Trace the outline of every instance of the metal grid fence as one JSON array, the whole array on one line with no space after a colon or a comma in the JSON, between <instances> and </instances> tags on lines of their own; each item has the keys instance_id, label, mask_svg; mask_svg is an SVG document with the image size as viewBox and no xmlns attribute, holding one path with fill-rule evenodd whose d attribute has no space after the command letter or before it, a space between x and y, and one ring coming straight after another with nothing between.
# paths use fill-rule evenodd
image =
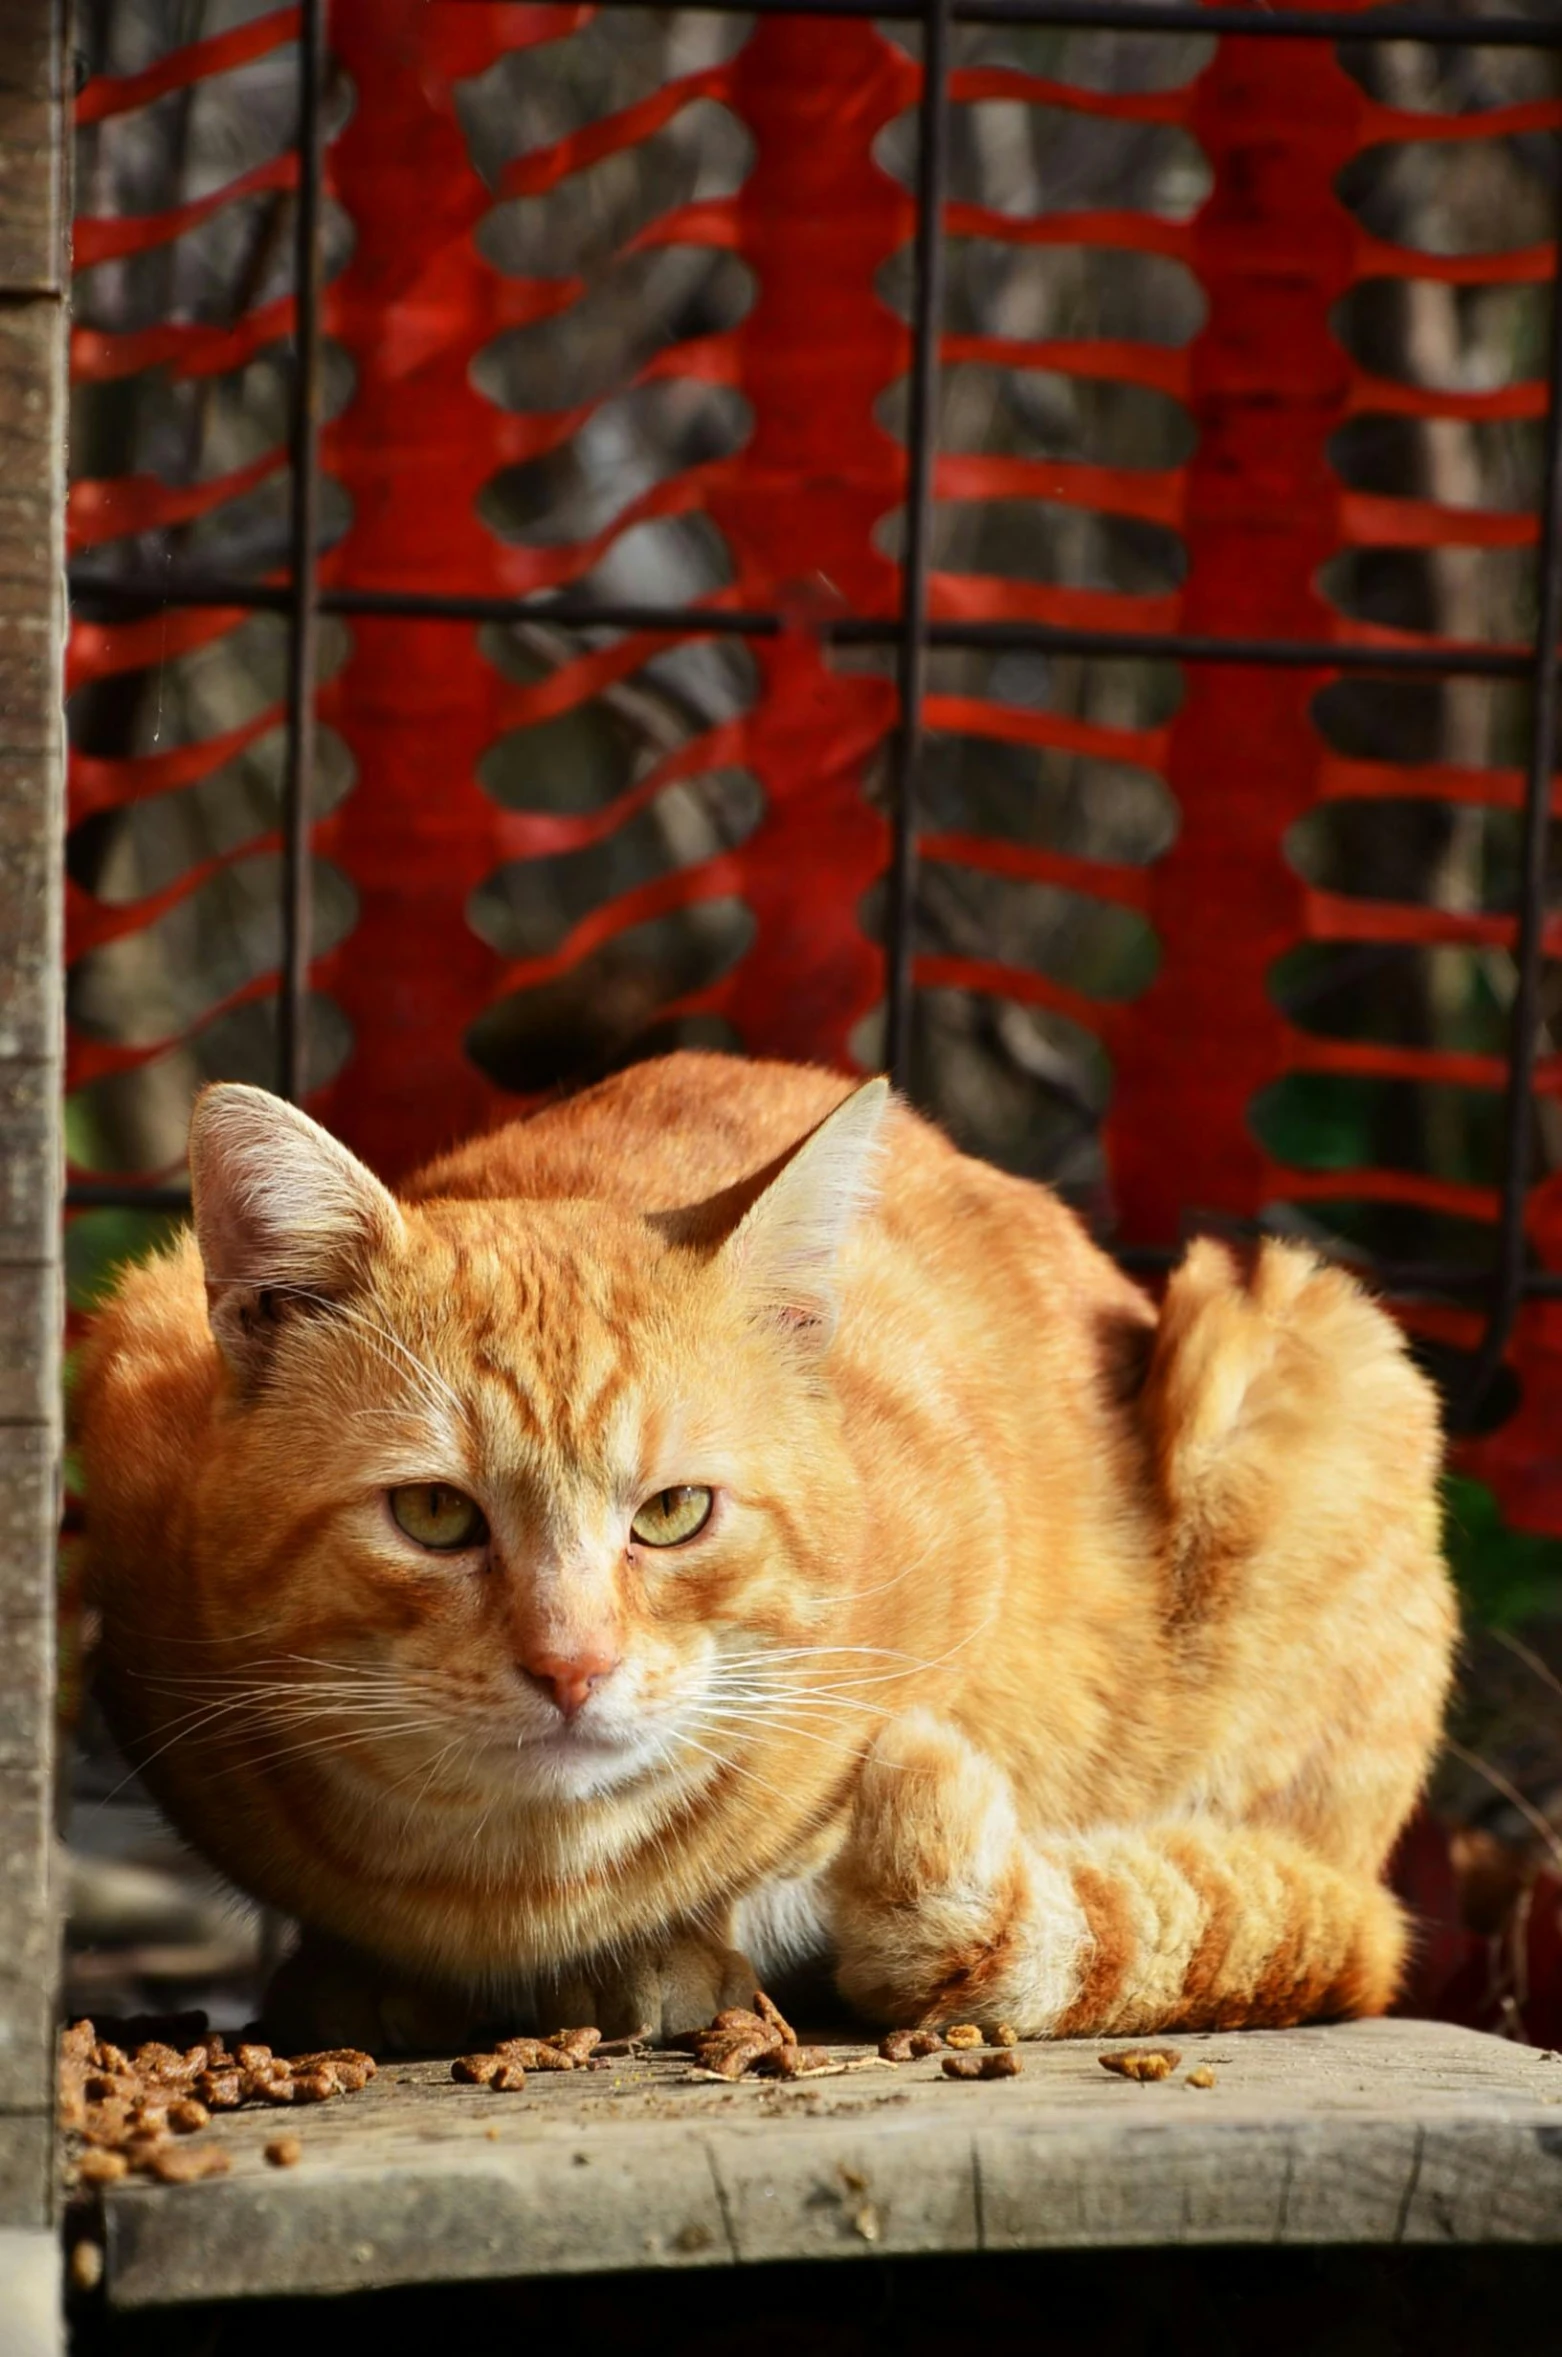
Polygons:
<instances>
[{"instance_id":1,"label":"metal grid fence","mask_svg":"<svg viewBox=\"0 0 1562 2357\"><path fill-rule=\"evenodd\" d=\"M1436 679L1520 680L1531 689L1514 993L1507 1054L1499 1228L1491 1268L1477 1277L1451 1268L1377 1269L1383 1284L1475 1298L1484 1308L1483 1337L1450 1413L1456 1428L1472 1425L1491 1387L1525 1298L1562 1298L1562 1273L1526 1268L1524 1224L1546 910L1546 851L1559 713L1557 660L1562 629L1562 219L1552 280L1535 636L1522 651L1457 642L1422 648L931 618L929 584L949 145L949 34L954 23L1175 35L1562 50L1562 8L1547 22L1514 16L1458 17L1425 6L1356 11L1198 4L1198 0L784 0L687 0L709 13L895 20L922 28L924 81L919 111L906 485L907 524L898 613L889 620L839 612L812 625L826 646L892 646L901 714L889 777L892 857L887 925L887 1061L898 1084L908 1079L914 1008L915 907L925 671L929 651L942 648L1332 670ZM298 302L288 439L291 474L288 578L264 584L185 568L144 580L72 568L72 590L80 610L108 615L202 606L284 614L287 622L286 752L283 803L283 943L275 1087L296 1102L306 1069L311 928L308 808L314 760L318 620L327 615L505 624L543 615L553 627L766 639L790 627L782 611L615 603L565 594L536 599L355 589L319 581L322 225L329 0L302 0L294 268ZM68 1208L182 1209L183 1190L83 1180L69 1190ZM1165 1266L1165 1252L1126 1249L1120 1257L1141 1269ZM614 7L651 7L657 0L610 0Z\"/></svg>"}]
</instances>

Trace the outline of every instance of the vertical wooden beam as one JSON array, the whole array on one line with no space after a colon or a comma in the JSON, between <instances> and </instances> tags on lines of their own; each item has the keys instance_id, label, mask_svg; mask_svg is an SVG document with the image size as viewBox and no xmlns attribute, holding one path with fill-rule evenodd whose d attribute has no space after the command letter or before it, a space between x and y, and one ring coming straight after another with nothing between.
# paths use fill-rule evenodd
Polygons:
<instances>
[{"instance_id":1,"label":"vertical wooden beam","mask_svg":"<svg viewBox=\"0 0 1562 2357\"><path fill-rule=\"evenodd\" d=\"M63 792L62 695L66 245L64 0L6 0L0 11L0 2238L28 2351L54 2345L51 2088L57 1935L50 1867L53 1816L54 1560L59 1447L61 959Z\"/></svg>"}]
</instances>

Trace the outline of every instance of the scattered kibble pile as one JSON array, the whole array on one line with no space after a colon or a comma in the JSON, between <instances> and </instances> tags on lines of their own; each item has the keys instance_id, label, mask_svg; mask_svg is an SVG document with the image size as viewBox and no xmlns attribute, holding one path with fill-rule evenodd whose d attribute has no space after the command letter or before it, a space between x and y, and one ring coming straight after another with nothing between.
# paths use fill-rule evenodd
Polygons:
<instances>
[{"instance_id":1,"label":"scattered kibble pile","mask_svg":"<svg viewBox=\"0 0 1562 2357\"><path fill-rule=\"evenodd\" d=\"M1097 2059L1102 2068L1120 2077L1142 2084L1168 2082L1181 2064L1181 2052L1173 2048L1123 2048L1097 2054ZM1187 2072L1183 2084L1194 2089L1207 2090L1217 2085L1216 2071L1207 2063L1201 2063Z\"/></svg>"},{"instance_id":2,"label":"scattered kibble pile","mask_svg":"<svg viewBox=\"0 0 1562 2357\"><path fill-rule=\"evenodd\" d=\"M951 2067L957 2057L946 2049L983 2049L985 2033L975 2025L955 2025L948 2029L895 2030L884 2037L876 2054L843 2058L802 2042L774 2001L761 1990L750 2007L725 2008L707 2025L671 2041L691 2058L690 2078L732 2083L750 2077L774 2080L809 2080L877 2069L941 2053L949 2076L990 2079L1020 2075L1016 2032L1005 2023L986 2033L986 2050L964 2057L958 2070ZM544 2037L517 2037L498 2041L493 2048L461 2057L452 2064L453 2079L497 2092L517 2092L525 2088L527 2072L606 2067L613 2056L638 2051L642 2041L632 2038L604 2045L594 2029L562 2029Z\"/></svg>"},{"instance_id":3,"label":"scattered kibble pile","mask_svg":"<svg viewBox=\"0 0 1562 2357\"><path fill-rule=\"evenodd\" d=\"M840 2073L846 2066L833 2060L825 2050L801 2045L793 2028L771 1998L759 1991L751 2008L729 2008L717 2014L709 2026L674 2042L692 2054L699 2070L706 2075L731 2082L751 2073L788 2080Z\"/></svg>"},{"instance_id":4,"label":"scattered kibble pile","mask_svg":"<svg viewBox=\"0 0 1562 2357\"><path fill-rule=\"evenodd\" d=\"M519 2091L525 2087L527 2070L568 2072L590 2064L602 2042L599 2030L587 2027L560 2030L546 2037L516 2037L500 2041L493 2049L460 2057L452 2065L451 2078L500 2092ZM623 2041L618 2044L628 2046L634 2041Z\"/></svg>"},{"instance_id":5,"label":"scattered kibble pile","mask_svg":"<svg viewBox=\"0 0 1562 2357\"><path fill-rule=\"evenodd\" d=\"M245 2041L230 2049L221 2033L209 2033L185 2049L152 2038L128 2049L98 2035L90 2019L69 2025L62 2038L59 2079L59 2123L82 2143L74 2168L78 2183L101 2186L137 2172L165 2183L184 2183L227 2172L230 2158L221 2147L190 2141L209 2125L213 2113L246 2107L308 2105L362 2089L376 2073L374 2058L359 2049L341 2048L284 2058L266 2045Z\"/></svg>"}]
</instances>

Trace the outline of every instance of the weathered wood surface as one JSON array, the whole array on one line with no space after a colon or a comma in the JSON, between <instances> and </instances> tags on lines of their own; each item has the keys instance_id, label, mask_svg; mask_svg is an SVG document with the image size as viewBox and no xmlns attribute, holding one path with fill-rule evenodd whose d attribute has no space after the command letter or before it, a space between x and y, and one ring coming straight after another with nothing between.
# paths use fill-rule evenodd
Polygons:
<instances>
[{"instance_id":1,"label":"weathered wood surface","mask_svg":"<svg viewBox=\"0 0 1562 2357\"><path fill-rule=\"evenodd\" d=\"M118 2305L561 2273L877 2255L1167 2244L1562 2241L1562 2061L1443 2025L1382 2022L1289 2032L1178 2039L1184 2066L1168 2083L1139 2085L1106 2074L1096 2040L1024 2049L1022 2078L969 2085L943 2079L937 2059L813 2082L710 2085L671 2055L568 2076L532 2075L523 2094L499 2095L450 2083L445 2065L390 2065L364 2093L306 2111L228 2114L209 2131L231 2153L232 2174L183 2188L123 2183L104 2198L107 2297ZM284 2171L264 2162L264 2144L284 2130L301 2140L303 2161ZM1190 2088L1185 2073L1202 2060L1217 2071L1213 2089Z\"/></svg>"},{"instance_id":2,"label":"weathered wood surface","mask_svg":"<svg viewBox=\"0 0 1562 2357\"><path fill-rule=\"evenodd\" d=\"M63 0L4 0L0 8L0 2227L15 2261L31 2231L40 2268L57 2265L45 2230L52 2210L50 2105L56 1934L51 1887L54 1501L59 1442L59 1132L63 779L62 716L65 272Z\"/></svg>"},{"instance_id":3,"label":"weathered wood surface","mask_svg":"<svg viewBox=\"0 0 1562 2357\"><path fill-rule=\"evenodd\" d=\"M60 136L60 91L65 62L62 0L6 0L0 15L0 288L16 293L58 293L63 286L65 223L63 146Z\"/></svg>"}]
</instances>

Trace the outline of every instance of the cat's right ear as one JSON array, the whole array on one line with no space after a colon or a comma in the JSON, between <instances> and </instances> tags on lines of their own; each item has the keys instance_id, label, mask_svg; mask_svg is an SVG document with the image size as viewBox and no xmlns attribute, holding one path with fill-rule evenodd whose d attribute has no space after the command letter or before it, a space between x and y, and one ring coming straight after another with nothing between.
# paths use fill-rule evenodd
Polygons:
<instances>
[{"instance_id":1,"label":"cat's right ear","mask_svg":"<svg viewBox=\"0 0 1562 2357\"><path fill-rule=\"evenodd\" d=\"M235 1375L246 1384L260 1372L290 1298L297 1303L328 1304L354 1287L375 1257L397 1248L405 1233L395 1199L363 1165L314 1121L284 1100L249 1085L217 1084L201 1092L192 1115L189 1150L195 1231L206 1278L208 1314L214 1336Z\"/></svg>"},{"instance_id":2,"label":"cat's right ear","mask_svg":"<svg viewBox=\"0 0 1562 2357\"><path fill-rule=\"evenodd\" d=\"M887 1080L878 1076L859 1087L770 1170L721 1249L731 1276L765 1317L818 1350L827 1348L836 1324L838 1262L851 1226L874 1198L884 1147L884 1124L893 1100Z\"/></svg>"}]
</instances>

